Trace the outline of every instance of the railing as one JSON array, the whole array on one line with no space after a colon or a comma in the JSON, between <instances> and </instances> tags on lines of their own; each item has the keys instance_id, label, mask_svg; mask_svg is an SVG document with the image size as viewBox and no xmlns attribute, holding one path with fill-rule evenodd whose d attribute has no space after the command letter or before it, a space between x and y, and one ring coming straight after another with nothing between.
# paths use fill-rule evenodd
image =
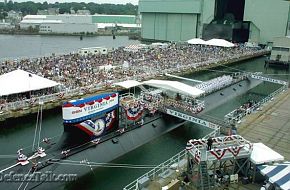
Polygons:
<instances>
[{"instance_id":1,"label":"railing","mask_svg":"<svg viewBox=\"0 0 290 190\"><path fill-rule=\"evenodd\" d=\"M146 177L149 179L153 180L161 174L172 165L177 163L177 168L179 171L179 162L187 155L187 151L188 150L184 149L178 153L164 162L159 165L153 169L143 175L123 188L123 190L139 190L139 181L144 178ZM210 137L217 137L215 136L219 135L219 127L203 137L203 139L207 139Z\"/></svg>"},{"instance_id":2,"label":"railing","mask_svg":"<svg viewBox=\"0 0 290 190\"><path fill-rule=\"evenodd\" d=\"M165 172L166 169L170 168L170 166L176 163L178 163L187 155L187 151L185 149L183 150L172 157L166 161L156 167L143 175L136 180L132 182L122 189L125 190L137 190L139 189L139 185L138 182L145 177L146 177L152 180L156 179L156 177L164 172ZM179 163L177 166L177 169L179 169Z\"/></svg>"},{"instance_id":3,"label":"railing","mask_svg":"<svg viewBox=\"0 0 290 190\"><path fill-rule=\"evenodd\" d=\"M251 113L255 110L260 107L264 104L270 101L277 95L286 90L287 90L287 86L285 85L283 85L283 86L270 94L266 97L264 98L247 110L244 111L238 114L236 114L238 109L236 109L232 111L226 115L225 114L224 121L227 122L229 124L235 124L240 121L243 117L250 113Z\"/></svg>"}]
</instances>

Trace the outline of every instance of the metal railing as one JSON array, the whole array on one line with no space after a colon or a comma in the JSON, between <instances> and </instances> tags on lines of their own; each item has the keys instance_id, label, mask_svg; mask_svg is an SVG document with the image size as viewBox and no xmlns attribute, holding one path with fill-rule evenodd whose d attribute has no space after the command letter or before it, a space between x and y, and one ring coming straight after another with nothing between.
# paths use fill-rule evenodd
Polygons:
<instances>
[{"instance_id":1,"label":"metal railing","mask_svg":"<svg viewBox=\"0 0 290 190\"><path fill-rule=\"evenodd\" d=\"M278 89L270 94L266 97L261 100L257 103L255 103L252 107L237 114L239 108L232 111L226 115L225 114L224 121L227 122L229 124L235 124L241 120L244 117L248 114L252 113L254 111L260 107L264 104L270 101L276 96L286 90L287 90L288 87L285 85L284 85Z\"/></svg>"},{"instance_id":2,"label":"metal railing","mask_svg":"<svg viewBox=\"0 0 290 190\"><path fill-rule=\"evenodd\" d=\"M180 170L179 165L180 161L183 159L184 159L188 152L186 149L183 149L183 150L173 156L164 162L157 166L155 168L144 174L140 177L135 180L124 187L123 190L139 190L139 181L144 178L146 177L147 178L153 180L165 171L166 169L171 168L171 167L173 164L177 164L177 170ZM219 127L203 137L203 139L207 139L210 137L215 137L219 135Z\"/></svg>"},{"instance_id":3,"label":"metal railing","mask_svg":"<svg viewBox=\"0 0 290 190\"><path fill-rule=\"evenodd\" d=\"M178 163L183 159L184 159L187 154L187 152L185 148L184 150L183 150L172 157L159 165L153 169L143 175L123 188L123 190L138 190L139 188L139 181L145 177L149 178L149 179L153 180L168 169L173 165L173 164ZM179 163L177 166L177 169L179 169Z\"/></svg>"}]
</instances>

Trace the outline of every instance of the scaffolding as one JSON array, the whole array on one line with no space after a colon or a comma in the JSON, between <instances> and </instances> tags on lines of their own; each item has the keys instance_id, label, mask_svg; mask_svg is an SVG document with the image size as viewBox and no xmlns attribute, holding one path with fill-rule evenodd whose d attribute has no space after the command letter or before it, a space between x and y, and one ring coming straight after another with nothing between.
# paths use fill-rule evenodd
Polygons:
<instances>
[{"instance_id":1,"label":"scaffolding","mask_svg":"<svg viewBox=\"0 0 290 190\"><path fill-rule=\"evenodd\" d=\"M193 186L197 188L202 190L215 189L219 189L223 186L229 185L229 183L233 183L238 181L239 175L247 176L250 168L250 155L252 151L253 147L252 143L251 143L242 137L238 135L233 135L231 136L216 137L211 139L212 143L212 148L208 150L209 143L209 139L199 139L189 140L186 148L188 152L188 177Z\"/></svg>"}]
</instances>

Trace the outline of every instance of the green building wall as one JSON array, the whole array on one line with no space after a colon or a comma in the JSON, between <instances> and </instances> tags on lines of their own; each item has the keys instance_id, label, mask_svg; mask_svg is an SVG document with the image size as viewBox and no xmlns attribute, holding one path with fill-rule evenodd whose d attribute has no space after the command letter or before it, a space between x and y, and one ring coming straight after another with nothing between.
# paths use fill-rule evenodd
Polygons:
<instances>
[{"instance_id":1,"label":"green building wall","mask_svg":"<svg viewBox=\"0 0 290 190\"><path fill-rule=\"evenodd\" d=\"M197 37L201 37L202 25L205 23L210 23L214 17L215 0L169 0L139 0L139 10L142 16L142 27L141 32L142 38L147 39L155 40L174 41L185 41Z\"/></svg>"},{"instance_id":2,"label":"green building wall","mask_svg":"<svg viewBox=\"0 0 290 190\"><path fill-rule=\"evenodd\" d=\"M93 15L92 18L92 23L112 23L129 24L135 24L136 22L136 18L135 16L125 15Z\"/></svg>"},{"instance_id":3,"label":"green building wall","mask_svg":"<svg viewBox=\"0 0 290 190\"><path fill-rule=\"evenodd\" d=\"M250 34L249 41L260 42L258 43L268 44L269 42L273 42L274 37L285 36L287 31L287 26L289 11L289 2L281 0L246 0L245 2L244 21L250 21L251 23Z\"/></svg>"}]
</instances>

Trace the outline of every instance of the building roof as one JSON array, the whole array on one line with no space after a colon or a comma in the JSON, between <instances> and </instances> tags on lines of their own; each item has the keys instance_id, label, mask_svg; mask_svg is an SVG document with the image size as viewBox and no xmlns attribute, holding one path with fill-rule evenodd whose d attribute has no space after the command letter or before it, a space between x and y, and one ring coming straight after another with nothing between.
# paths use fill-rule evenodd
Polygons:
<instances>
[{"instance_id":1,"label":"building roof","mask_svg":"<svg viewBox=\"0 0 290 190\"><path fill-rule=\"evenodd\" d=\"M36 75L19 69L14 71L4 74L0 76L0 84L1 88L0 89L0 96L2 96L26 92L43 89L53 87L58 85L60 84L56 82Z\"/></svg>"},{"instance_id":2,"label":"building roof","mask_svg":"<svg viewBox=\"0 0 290 190\"><path fill-rule=\"evenodd\" d=\"M23 17L23 20L30 19L46 19L46 15L27 15Z\"/></svg>"},{"instance_id":3,"label":"building roof","mask_svg":"<svg viewBox=\"0 0 290 190\"><path fill-rule=\"evenodd\" d=\"M60 20L23 20L19 23L26 24L42 24L57 23L55 24L64 23Z\"/></svg>"}]
</instances>

